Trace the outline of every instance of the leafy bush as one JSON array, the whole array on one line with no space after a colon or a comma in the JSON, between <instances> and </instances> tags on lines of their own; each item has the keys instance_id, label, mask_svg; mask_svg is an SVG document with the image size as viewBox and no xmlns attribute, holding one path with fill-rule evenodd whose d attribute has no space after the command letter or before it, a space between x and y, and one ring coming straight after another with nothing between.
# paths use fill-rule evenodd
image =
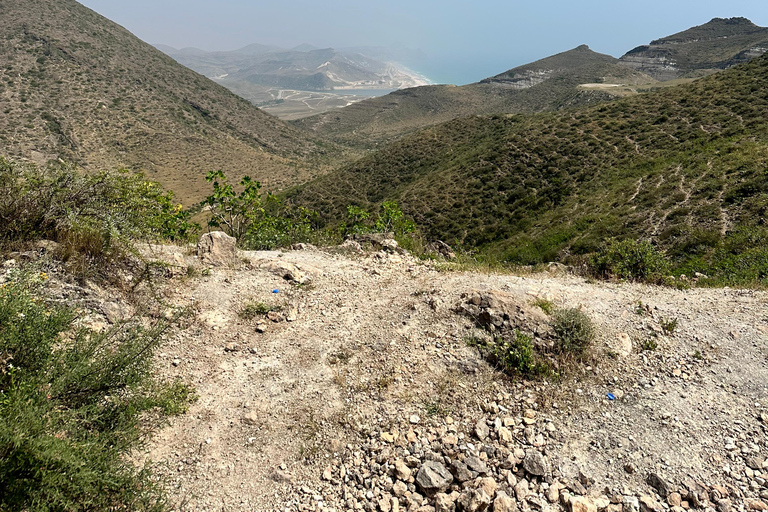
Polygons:
<instances>
[{"instance_id":1,"label":"leafy bush","mask_svg":"<svg viewBox=\"0 0 768 512\"><path fill-rule=\"evenodd\" d=\"M500 365L507 373L517 373L529 377L546 375L551 372L550 366L537 355L533 345L533 338L516 330L511 333L511 337L507 338L496 336L489 341L473 338L467 343L478 347L491 362Z\"/></svg>"},{"instance_id":2,"label":"leafy bush","mask_svg":"<svg viewBox=\"0 0 768 512\"><path fill-rule=\"evenodd\" d=\"M285 206L281 199L270 193L263 197L260 191L262 185L246 175L240 182L241 191L237 194L221 170L207 173L206 180L213 183L213 192L200 204L208 209L211 216L208 222L208 227L218 227L235 237L243 248L251 250L268 250L303 242L317 242L323 238L318 229L316 213L304 207L292 208Z\"/></svg>"},{"instance_id":3,"label":"leafy bush","mask_svg":"<svg viewBox=\"0 0 768 512\"><path fill-rule=\"evenodd\" d=\"M556 310L553 315L552 326L557 336L557 340L555 346L556 351L562 354L583 354L592 343L595 336L595 332L593 324L591 320L581 309L572 308Z\"/></svg>"},{"instance_id":4,"label":"leafy bush","mask_svg":"<svg viewBox=\"0 0 768 512\"><path fill-rule=\"evenodd\" d=\"M670 264L662 252L658 251L649 241L639 241L631 239L621 240L609 239L590 260L589 265L592 272L600 278L615 278L654 283L661 283L669 273Z\"/></svg>"},{"instance_id":5,"label":"leafy bush","mask_svg":"<svg viewBox=\"0 0 768 512\"><path fill-rule=\"evenodd\" d=\"M166 192L156 183L145 180L142 175L125 172L101 172L93 174L84 174L71 165L63 164L44 168L12 162L0 157L0 246L21 246L28 242L44 239L58 241L62 246L62 255L66 258L82 258L85 267L96 262L114 261L131 251L137 240L187 240L194 236L197 226L189 221L190 213L174 202L172 193Z\"/></svg>"},{"instance_id":6,"label":"leafy bush","mask_svg":"<svg viewBox=\"0 0 768 512\"><path fill-rule=\"evenodd\" d=\"M147 470L136 469L125 457L142 443L146 430L140 419L145 412L152 411L168 414L183 412L193 395L188 387L179 383L168 385L153 380L149 371L152 355L167 327L160 323L148 328L125 324L101 333L74 327L75 313L41 300L42 278L18 273L0 287L0 509L12 511L97 510L162 510L162 493Z\"/></svg>"}]
</instances>

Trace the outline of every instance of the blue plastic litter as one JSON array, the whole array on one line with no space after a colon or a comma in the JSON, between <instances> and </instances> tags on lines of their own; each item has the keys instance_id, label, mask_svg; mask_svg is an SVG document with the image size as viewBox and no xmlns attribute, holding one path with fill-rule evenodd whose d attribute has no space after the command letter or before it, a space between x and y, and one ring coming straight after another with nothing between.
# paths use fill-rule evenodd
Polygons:
<instances>
[{"instance_id":1,"label":"blue plastic litter","mask_svg":"<svg viewBox=\"0 0 768 512\"><path fill-rule=\"evenodd\" d=\"M271 292L275 294L279 293L279 290L278 289L275 289Z\"/></svg>"},{"instance_id":2,"label":"blue plastic litter","mask_svg":"<svg viewBox=\"0 0 768 512\"><path fill-rule=\"evenodd\" d=\"M611 400L615 400L616 397L611 393L608 393L607 396L608 399Z\"/></svg>"}]
</instances>

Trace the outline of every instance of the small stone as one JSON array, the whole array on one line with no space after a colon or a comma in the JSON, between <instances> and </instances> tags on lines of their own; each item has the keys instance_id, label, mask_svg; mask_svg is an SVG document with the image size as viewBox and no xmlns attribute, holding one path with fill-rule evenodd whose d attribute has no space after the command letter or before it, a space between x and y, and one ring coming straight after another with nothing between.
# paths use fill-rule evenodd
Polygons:
<instances>
[{"instance_id":1,"label":"small stone","mask_svg":"<svg viewBox=\"0 0 768 512\"><path fill-rule=\"evenodd\" d=\"M486 440L488 437L490 432L488 427L485 421L485 419L481 419L476 423L475 428L475 434L478 439L482 441Z\"/></svg>"},{"instance_id":2,"label":"small stone","mask_svg":"<svg viewBox=\"0 0 768 512\"><path fill-rule=\"evenodd\" d=\"M394 433L388 432L382 432L380 436L383 441L390 443L394 443L397 437Z\"/></svg>"},{"instance_id":3,"label":"small stone","mask_svg":"<svg viewBox=\"0 0 768 512\"><path fill-rule=\"evenodd\" d=\"M640 512L663 512L664 510L661 504L656 501L656 500L649 496L642 496L639 501Z\"/></svg>"},{"instance_id":4,"label":"small stone","mask_svg":"<svg viewBox=\"0 0 768 512\"><path fill-rule=\"evenodd\" d=\"M518 501L524 501L527 497L529 493L529 485L527 479L520 479L514 487L515 495Z\"/></svg>"},{"instance_id":5,"label":"small stone","mask_svg":"<svg viewBox=\"0 0 768 512\"><path fill-rule=\"evenodd\" d=\"M501 427L498 429L499 441L505 444L508 444L512 442L514 438L510 430L505 427Z\"/></svg>"},{"instance_id":6,"label":"small stone","mask_svg":"<svg viewBox=\"0 0 768 512\"><path fill-rule=\"evenodd\" d=\"M623 512L639 512L639 501L637 497L633 496L624 496L622 502L623 508Z\"/></svg>"},{"instance_id":7,"label":"small stone","mask_svg":"<svg viewBox=\"0 0 768 512\"><path fill-rule=\"evenodd\" d=\"M409 419L410 423L415 425L420 423L420 418L419 416L414 414L415 415L411 415Z\"/></svg>"},{"instance_id":8,"label":"small stone","mask_svg":"<svg viewBox=\"0 0 768 512\"><path fill-rule=\"evenodd\" d=\"M435 508L436 512L450 512L455 509L454 502L448 494L442 493L437 493L434 498L435 500Z\"/></svg>"},{"instance_id":9,"label":"small stone","mask_svg":"<svg viewBox=\"0 0 768 512\"><path fill-rule=\"evenodd\" d=\"M327 481L331 481L333 477L332 474L332 469L333 468L329 467L324 470L324 471L322 475L322 478Z\"/></svg>"},{"instance_id":10,"label":"small stone","mask_svg":"<svg viewBox=\"0 0 768 512\"><path fill-rule=\"evenodd\" d=\"M489 469L486 463L477 457L475 456L468 456L465 460L467 467L472 471L481 476L489 474Z\"/></svg>"},{"instance_id":11,"label":"small stone","mask_svg":"<svg viewBox=\"0 0 768 512\"><path fill-rule=\"evenodd\" d=\"M391 512L392 508L392 505L391 498L389 495L385 495L378 501L379 509L382 512Z\"/></svg>"},{"instance_id":12,"label":"small stone","mask_svg":"<svg viewBox=\"0 0 768 512\"><path fill-rule=\"evenodd\" d=\"M238 351L239 348L237 343L227 343L224 348L225 352L234 352Z\"/></svg>"},{"instance_id":13,"label":"small stone","mask_svg":"<svg viewBox=\"0 0 768 512\"><path fill-rule=\"evenodd\" d=\"M518 508L515 500L502 491L499 491L493 503L493 512L517 512Z\"/></svg>"},{"instance_id":14,"label":"small stone","mask_svg":"<svg viewBox=\"0 0 768 512\"><path fill-rule=\"evenodd\" d=\"M636 472L636 468L633 463L628 463L624 465L624 469L626 473L630 474L634 474Z\"/></svg>"},{"instance_id":15,"label":"small stone","mask_svg":"<svg viewBox=\"0 0 768 512\"><path fill-rule=\"evenodd\" d=\"M227 266L233 264L237 258L236 239L220 231L213 231L215 232L206 233L201 236L197 245L197 255L204 264L215 266Z\"/></svg>"},{"instance_id":16,"label":"small stone","mask_svg":"<svg viewBox=\"0 0 768 512\"><path fill-rule=\"evenodd\" d=\"M586 497L581 496L577 497L572 497L569 502L571 512L597 512L597 508L593 502Z\"/></svg>"},{"instance_id":17,"label":"small stone","mask_svg":"<svg viewBox=\"0 0 768 512\"><path fill-rule=\"evenodd\" d=\"M410 468L401 460L397 460L394 465L395 469L395 475L399 480L407 481L411 476L412 472Z\"/></svg>"},{"instance_id":18,"label":"small stone","mask_svg":"<svg viewBox=\"0 0 768 512\"><path fill-rule=\"evenodd\" d=\"M617 337L618 339L618 344L617 351L621 356L626 357L631 356L633 349L633 345L630 336L626 333L619 333Z\"/></svg>"},{"instance_id":19,"label":"small stone","mask_svg":"<svg viewBox=\"0 0 768 512\"><path fill-rule=\"evenodd\" d=\"M491 503L491 497L486 494L483 490L466 490L460 497L457 502L464 512L481 512L487 509Z\"/></svg>"},{"instance_id":20,"label":"small stone","mask_svg":"<svg viewBox=\"0 0 768 512\"><path fill-rule=\"evenodd\" d=\"M400 497L404 495L407 491L408 490L407 486L404 482L400 481L398 481L393 485L392 492L393 492L395 496Z\"/></svg>"},{"instance_id":21,"label":"small stone","mask_svg":"<svg viewBox=\"0 0 768 512\"><path fill-rule=\"evenodd\" d=\"M481 479L478 484L476 488L483 490L487 495L491 497L495 496L498 486L497 482L493 478L487 477Z\"/></svg>"},{"instance_id":22,"label":"small stone","mask_svg":"<svg viewBox=\"0 0 768 512\"><path fill-rule=\"evenodd\" d=\"M748 509L750 510L762 512L764 511L768 511L768 505L764 502L761 500L749 500L748 503Z\"/></svg>"},{"instance_id":23,"label":"small stone","mask_svg":"<svg viewBox=\"0 0 768 512\"><path fill-rule=\"evenodd\" d=\"M451 462L451 471L458 482L462 483L468 481L476 477L478 473L474 473L468 469L467 465L460 461L455 460Z\"/></svg>"},{"instance_id":24,"label":"small stone","mask_svg":"<svg viewBox=\"0 0 768 512\"><path fill-rule=\"evenodd\" d=\"M670 506L674 507L678 507L681 506L682 499L680 493L676 492L671 492L667 497L667 502Z\"/></svg>"}]
</instances>

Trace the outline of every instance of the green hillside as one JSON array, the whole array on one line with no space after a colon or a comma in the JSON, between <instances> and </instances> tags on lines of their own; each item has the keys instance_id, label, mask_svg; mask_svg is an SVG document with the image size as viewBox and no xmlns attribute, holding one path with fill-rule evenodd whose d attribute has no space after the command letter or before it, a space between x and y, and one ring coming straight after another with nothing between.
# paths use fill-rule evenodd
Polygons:
<instances>
[{"instance_id":1,"label":"green hillside","mask_svg":"<svg viewBox=\"0 0 768 512\"><path fill-rule=\"evenodd\" d=\"M322 153L331 149L256 108L231 92L181 65L112 22L72 0L11 0L2 2L0 36L0 154L43 162L59 158L74 161L87 169L123 166L143 170L188 201L201 198L208 187L203 178L208 170L226 168L234 175L249 173L274 187L296 184L321 171L325 164Z\"/></svg>"},{"instance_id":2,"label":"green hillside","mask_svg":"<svg viewBox=\"0 0 768 512\"><path fill-rule=\"evenodd\" d=\"M610 92L578 89L581 83L611 83L630 84L654 82L648 76L618 64L618 59L597 53L583 45L578 48L519 67L478 83L459 87L449 85L427 86L397 91L385 96L369 99L339 110L331 111L294 122L296 126L343 144L367 148L381 146L411 132L459 117L478 114L535 112L561 109L567 107L590 104L614 98Z\"/></svg>"},{"instance_id":3,"label":"green hillside","mask_svg":"<svg viewBox=\"0 0 768 512\"><path fill-rule=\"evenodd\" d=\"M719 261L726 257L722 250L743 255L767 242L765 223L768 193L768 55L746 64L683 86L581 109L548 114L476 116L455 120L414 134L348 167L317 180L292 193L293 200L320 210L331 220L343 218L345 205L352 201L369 208L386 199L394 199L425 229L428 236L467 248L483 248L511 261L522 263L563 260L596 250L607 236L652 238L676 260L679 268L705 268L720 250ZM768 274L768 258L757 255L757 264Z\"/></svg>"}]
</instances>

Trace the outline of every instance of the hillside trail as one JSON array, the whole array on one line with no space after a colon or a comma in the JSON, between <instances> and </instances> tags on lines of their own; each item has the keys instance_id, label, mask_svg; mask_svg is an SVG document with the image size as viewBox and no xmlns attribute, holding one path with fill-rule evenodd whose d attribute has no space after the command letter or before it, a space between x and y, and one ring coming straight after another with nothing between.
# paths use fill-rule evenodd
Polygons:
<instances>
[{"instance_id":1,"label":"hillside trail","mask_svg":"<svg viewBox=\"0 0 768 512\"><path fill-rule=\"evenodd\" d=\"M444 271L404 254L380 251L356 253L309 248L302 251L242 252L238 268L215 267L197 277L174 280L165 293L171 303L193 308L197 320L165 341L156 359L162 376L183 379L195 385L199 398L187 412L156 432L142 457L168 478L174 511L414 510L491 510L554 510L563 505L575 512L580 494L597 510L633 511L638 503L631 497L655 496L659 510L692 507L745 510L768 503L768 294L760 291L725 289L675 289L627 283L594 282L560 271L526 275ZM555 382L509 377L488 365L466 339L480 334L475 319L458 311L475 293L500 295L518 306L524 321L534 317L532 301L545 298L559 307L579 307L593 320L599 334L591 358ZM436 496L413 478L426 460L469 459L474 453L490 467L471 474L495 479L489 498L497 502L473 505L459 495L486 483L456 477L451 488ZM199 267L196 258L169 247L156 249L156 256ZM530 449L545 454L548 470L538 476L523 459ZM244 318L241 312L247 303L281 307L267 317ZM663 475L672 488L658 496L648 483L649 474ZM719 492L703 501L691 490L691 482ZM683 504L664 499L675 489ZM302 279L284 280L286 267ZM394 466L397 458L410 467Z\"/></svg>"}]
</instances>

